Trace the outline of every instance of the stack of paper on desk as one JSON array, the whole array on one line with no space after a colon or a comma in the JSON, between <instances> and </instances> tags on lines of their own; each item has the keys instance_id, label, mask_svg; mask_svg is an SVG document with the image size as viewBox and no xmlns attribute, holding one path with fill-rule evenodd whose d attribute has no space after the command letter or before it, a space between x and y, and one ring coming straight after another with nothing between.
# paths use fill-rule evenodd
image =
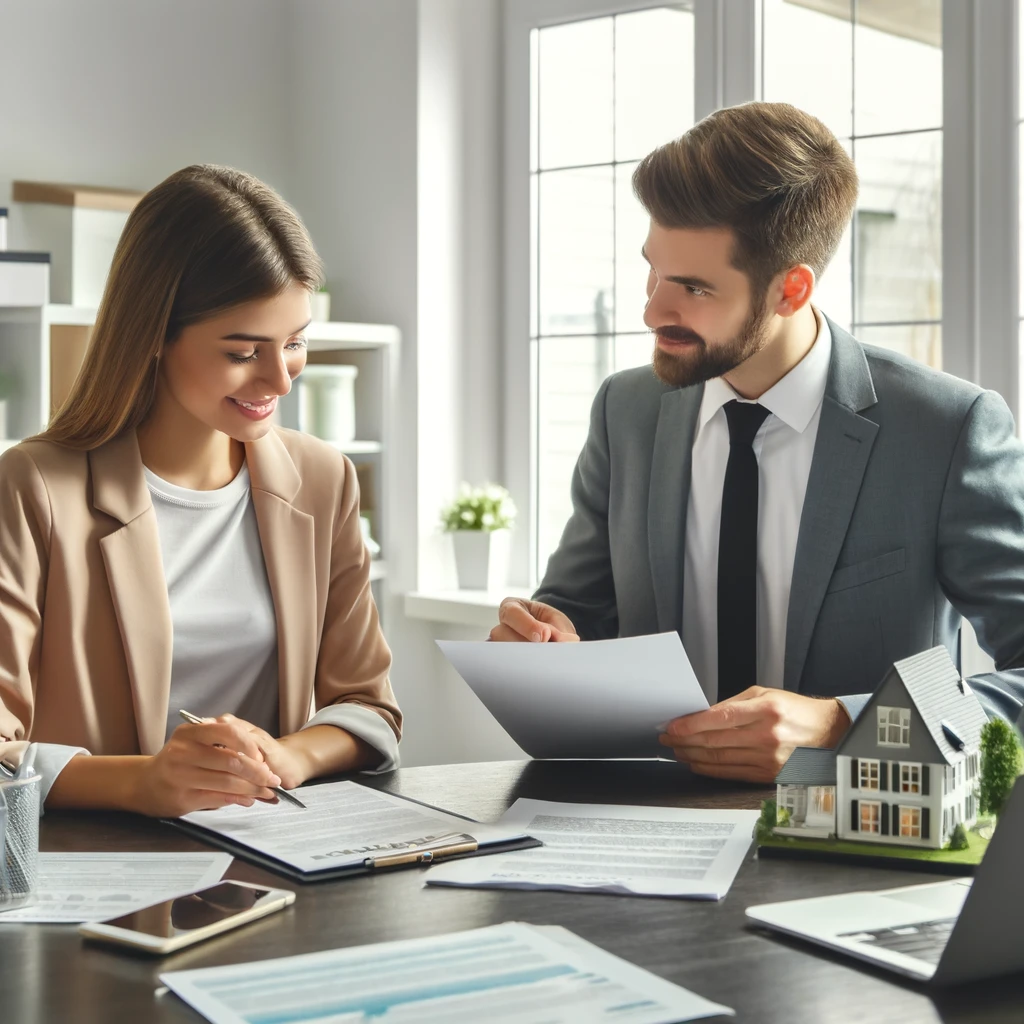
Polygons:
<instances>
[{"instance_id":1,"label":"stack of paper on desk","mask_svg":"<svg viewBox=\"0 0 1024 1024\"><path fill-rule=\"evenodd\" d=\"M40 853L39 858L39 898L36 904L0 913L0 923L75 923L108 919L215 884L231 864L232 857L225 853Z\"/></svg>"},{"instance_id":2,"label":"stack of paper on desk","mask_svg":"<svg viewBox=\"0 0 1024 1024\"><path fill-rule=\"evenodd\" d=\"M619 1024L667 1024L733 1012L614 956L560 927L510 923L447 935L385 943L230 966L164 973L160 980L213 1024L323 1024L330 1022L375 1020L429 1024L575 1024L607 1021Z\"/></svg>"},{"instance_id":3,"label":"stack of paper on desk","mask_svg":"<svg viewBox=\"0 0 1024 1024\"><path fill-rule=\"evenodd\" d=\"M223 846L240 856L299 880L333 878L389 866L394 858L429 851L440 857L440 851L468 844L481 849L538 845L523 832L500 825L486 825L413 801L347 781L303 787L300 793L305 809L288 804L256 804L251 807L231 806L216 810L193 812L174 822L209 842Z\"/></svg>"},{"instance_id":4,"label":"stack of paper on desk","mask_svg":"<svg viewBox=\"0 0 1024 1024\"><path fill-rule=\"evenodd\" d=\"M719 900L726 894L750 846L758 811L677 809L673 808L555 803L520 798L499 822L510 829L523 829L544 843L542 848L490 857L478 862L463 862L436 866L427 873L426 884L494 888L550 889Z\"/></svg>"},{"instance_id":5,"label":"stack of paper on desk","mask_svg":"<svg viewBox=\"0 0 1024 1024\"><path fill-rule=\"evenodd\" d=\"M534 758L652 758L669 756L657 739L668 721L709 707L676 632L657 635L577 643L506 643L437 641L440 649L496 719L522 749Z\"/></svg>"}]
</instances>

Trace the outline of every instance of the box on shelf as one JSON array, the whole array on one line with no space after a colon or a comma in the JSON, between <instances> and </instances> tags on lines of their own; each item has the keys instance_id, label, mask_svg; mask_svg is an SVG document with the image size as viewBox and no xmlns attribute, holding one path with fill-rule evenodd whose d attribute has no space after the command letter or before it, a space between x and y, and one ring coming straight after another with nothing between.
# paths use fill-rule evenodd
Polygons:
<instances>
[{"instance_id":1,"label":"box on shelf","mask_svg":"<svg viewBox=\"0 0 1024 1024\"><path fill-rule=\"evenodd\" d=\"M50 302L50 254L45 252L0 251L0 306L12 307L43 306Z\"/></svg>"},{"instance_id":2,"label":"box on shelf","mask_svg":"<svg viewBox=\"0 0 1024 1024\"><path fill-rule=\"evenodd\" d=\"M138 191L87 186L21 181L14 181L12 193L14 203L10 209L10 235L27 248L44 250L52 253L51 302L91 307L99 304L116 245L128 215L143 194Z\"/></svg>"}]
</instances>

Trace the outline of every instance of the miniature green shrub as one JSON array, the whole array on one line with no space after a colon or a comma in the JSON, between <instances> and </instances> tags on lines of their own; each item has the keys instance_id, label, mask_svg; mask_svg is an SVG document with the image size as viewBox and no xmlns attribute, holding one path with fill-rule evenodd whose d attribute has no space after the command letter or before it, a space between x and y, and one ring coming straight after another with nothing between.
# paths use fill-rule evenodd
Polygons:
<instances>
[{"instance_id":1,"label":"miniature green shrub","mask_svg":"<svg viewBox=\"0 0 1024 1024\"><path fill-rule=\"evenodd\" d=\"M960 851L968 849L969 845L968 837L965 829L962 823L957 823L953 830L948 846L948 849L952 851Z\"/></svg>"},{"instance_id":2,"label":"miniature green shrub","mask_svg":"<svg viewBox=\"0 0 1024 1024\"><path fill-rule=\"evenodd\" d=\"M1022 767L1022 751L1015 732L1006 721L996 718L986 723L981 730L981 771L979 791L980 812L998 816L1002 811Z\"/></svg>"},{"instance_id":3,"label":"miniature green shrub","mask_svg":"<svg viewBox=\"0 0 1024 1024\"><path fill-rule=\"evenodd\" d=\"M783 808L777 811L777 821L776 823L778 827L787 827L790 823L791 819L791 815L788 808Z\"/></svg>"},{"instance_id":4,"label":"miniature green shrub","mask_svg":"<svg viewBox=\"0 0 1024 1024\"><path fill-rule=\"evenodd\" d=\"M755 825L755 837L759 840L770 839L777 822L777 803L775 799L767 799L761 802L761 814Z\"/></svg>"}]
</instances>

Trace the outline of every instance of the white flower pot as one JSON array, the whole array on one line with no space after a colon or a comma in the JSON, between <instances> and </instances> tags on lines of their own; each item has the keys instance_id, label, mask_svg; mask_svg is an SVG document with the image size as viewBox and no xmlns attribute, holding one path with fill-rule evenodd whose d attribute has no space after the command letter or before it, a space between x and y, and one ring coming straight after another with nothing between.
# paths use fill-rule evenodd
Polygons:
<instances>
[{"instance_id":1,"label":"white flower pot","mask_svg":"<svg viewBox=\"0 0 1024 1024\"><path fill-rule=\"evenodd\" d=\"M310 307L312 320L326 322L330 320L330 309L331 297L329 293L325 292L315 292L310 294Z\"/></svg>"},{"instance_id":2,"label":"white flower pot","mask_svg":"<svg viewBox=\"0 0 1024 1024\"><path fill-rule=\"evenodd\" d=\"M511 531L505 529L496 531L466 530L452 532L458 579L459 589L498 591L504 590L507 585Z\"/></svg>"}]
</instances>

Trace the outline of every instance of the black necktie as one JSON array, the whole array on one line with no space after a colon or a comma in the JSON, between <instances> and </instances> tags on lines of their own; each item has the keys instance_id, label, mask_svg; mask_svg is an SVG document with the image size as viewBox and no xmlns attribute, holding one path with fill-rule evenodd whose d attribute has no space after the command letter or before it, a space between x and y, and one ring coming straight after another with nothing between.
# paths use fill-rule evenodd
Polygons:
<instances>
[{"instance_id":1,"label":"black necktie","mask_svg":"<svg viewBox=\"0 0 1024 1024\"><path fill-rule=\"evenodd\" d=\"M718 701L732 696L757 683L757 591L758 463L751 444L770 410L758 405L731 400L724 407L730 431L730 451L725 475L720 526L718 565Z\"/></svg>"}]
</instances>

